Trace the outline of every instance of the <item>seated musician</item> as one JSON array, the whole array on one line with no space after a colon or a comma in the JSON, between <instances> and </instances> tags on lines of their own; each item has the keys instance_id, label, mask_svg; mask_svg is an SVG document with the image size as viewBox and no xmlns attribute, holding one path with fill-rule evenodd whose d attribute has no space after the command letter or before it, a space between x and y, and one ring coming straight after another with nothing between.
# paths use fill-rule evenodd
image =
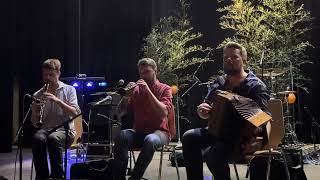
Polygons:
<instances>
[{"instance_id":1,"label":"seated musician","mask_svg":"<svg viewBox=\"0 0 320 180\"><path fill-rule=\"evenodd\" d=\"M53 128L63 123L63 122L80 113L80 109L78 105L76 92L75 88L60 81L59 82L61 64L58 59L48 59L42 63L42 79L46 85L38 91L34 93L34 97L40 100L42 102L34 102L32 105L32 114L31 119L32 123L38 130L33 137L32 150L36 174L36 179L49 179L49 172L47 158L47 149L49 153L51 171L50 178L63 178L64 173L62 166L62 151L66 141L65 130L63 127L58 129L50 134L49 131ZM73 122L69 123L68 144L70 145L73 141L75 134L75 130Z\"/></svg>"},{"instance_id":2,"label":"seated musician","mask_svg":"<svg viewBox=\"0 0 320 180\"><path fill-rule=\"evenodd\" d=\"M213 96L216 90L221 90L230 92L252 99L263 111L267 111L267 102L270 98L269 94L264 83L250 71L245 70L247 59L247 54L246 50L241 44L230 42L224 46L223 53L223 67L225 75L219 77L210 85L208 93L203 103L198 106L197 111L200 118L207 120L210 118L210 111L216 107L211 107L213 100ZM208 167L216 180L226 180L230 179L230 174L228 161L234 158L233 156L234 146L233 144L216 137L209 133L208 128L198 128L196 129L192 129L185 132L182 139L183 147L183 152L188 180L198 180L203 179L203 160L206 161ZM252 136L252 138L239 146L241 154L245 154L252 153L259 149L263 146L264 141ZM265 123L259 135L265 135ZM202 154L205 149L206 151L204 159ZM240 132L237 137L241 138ZM228 126L233 126L233 124L229 124Z\"/></svg>"},{"instance_id":3,"label":"seated musician","mask_svg":"<svg viewBox=\"0 0 320 180\"><path fill-rule=\"evenodd\" d=\"M128 161L128 151L133 148L142 148L132 173L130 179L134 180L141 179L147 167L151 161L156 148L168 144L171 139L168 126L168 113L173 109L172 98L172 94L170 86L162 83L157 79L157 66L155 61L149 58L144 58L138 61L138 68L140 79L135 83L131 82L133 88L131 88L121 100L118 106L118 112L120 116L122 116L129 112L133 113L133 129L127 129L120 131L119 135L115 138L114 157L114 179L124 180L125 178Z\"/></svg>"}]
</instances>

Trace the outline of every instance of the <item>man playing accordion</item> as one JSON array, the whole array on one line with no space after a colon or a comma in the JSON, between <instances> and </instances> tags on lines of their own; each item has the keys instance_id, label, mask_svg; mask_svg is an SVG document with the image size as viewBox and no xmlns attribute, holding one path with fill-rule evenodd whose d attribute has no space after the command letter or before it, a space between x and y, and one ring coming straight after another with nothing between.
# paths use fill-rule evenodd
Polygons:
<instances>
[{"instance_id":1,"label":"man playing accordion","mask_svg":"<svg viewBox=\"0 0 320 180\"><path fill-rule=\"evenodd\" d=\"M208 167L215 179L222 180L226 180L230 179L230 172L228 162L230 159L234 158L235 148L235 142L243 142L237 148L241 155L253 153L264 145L266 138L258 138L255 136L248 141L241 141L243 135L240 130L234 137L217 137L212 134L208 128L197 128L186 131L182 137L183 148L183 152L188 180L196 180L203 179L203 160L206 161ZM231 92L244 97L249 98L263 111L267 111L267 101L271 98L265 84L252 72L245 69L247 61L247 54L246 50L241 44L230 42L224 46L223 53L223 67L225 75L219 77L210 85L208 93L203 103L198 106L197 111L200 118L208 120L212 115L211 113L215 107L212 104L217 90ZM266 137L265 124L268 123L264 123L255 135L259 136ZM228 126L232 127L236 124L230 123ZM203 154L204 150L206 152L204 157ZM237 141L232 139L240 139Z\"/></svg>"}]
</instances>

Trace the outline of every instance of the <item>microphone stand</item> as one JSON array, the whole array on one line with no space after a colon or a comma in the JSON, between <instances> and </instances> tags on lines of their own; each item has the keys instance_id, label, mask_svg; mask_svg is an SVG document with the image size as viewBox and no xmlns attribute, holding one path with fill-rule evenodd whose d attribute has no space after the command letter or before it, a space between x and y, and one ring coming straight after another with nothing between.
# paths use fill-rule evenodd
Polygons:
<instances>
[{"instance_id":1,"label":"microphone stand","mask_svg":"<svg viewBox=\"0 0 320 180\"><path fill-rule=\"evenodd\" d=\"M109 117L105 115L98 113L97 114L97 115L104 118L108 120L109 122L114 123L118 125L121 125L121 123L116 120L112 119Z\"/></svg>"},{"instance_id":2,"label":"microphone stand","mask_svg":"<svg viewBox=\"0 0 320 180\"><path fill-rule=\"evenodd\" d=\"M82 113L79 113L79 114L66 121L65 121L59 125L50 130L49 133L50 134L57 130L58 128L63 127L65 128L65 134L66 136L64 148L65 152L64 161L64 173L65 173L64 177L66 180L67 176L67 148L69 136L68 138L69 125L68 124L78 117L82 115Z\"/></svg>"},{"instance_id":3,"label":"microphone stand","mask_svg":"<svg viewBox=\"0 0 320 180\"><path fill-rule=\"evenodd\" d=\"M197 76L196 75L198 72L200 68L204 62L203 60L199 65L196 70L193 74L192 76L196 81L182 94L180 98L182 98L194 87L197 83L201 82Z\"/></svg>"},{"instance_id":4,"label":"microphone stand","mask_svg":"<svg viewBox=\"0 0 320 180\"><path fill-rule=\"evenodd\" d=\"M18 143L19 159L19 179L22 180L22 173L23 157L23 144L22 146L23 138L23 129L27 118L31 110L32 106L33 105L30 105L28 110L23 119L23 121L20 126L18 132L16 134L15 139L15 143L18 139Z\"/></svg>"},{"instance_id":5,"label":"microphone stand","mask_svg":"<svg viewBox=\"0 0 320 180\"><path fill-rule=\"evenodd\" d=\"M114 144L113 145L112 138L112 131L113 123L118 124L116 125L120 125L122 124L116 121L117 120L112 119L108 116L98 113L97 112L97 116L99 116L106 119L106 120L110 122L108 123L109 125L109 152L111 156L112 154L113 149L112 151L112 149Z\"/></svg>"},{"instance_id":6,"label":"microphone stand","mask_svg":"<svg viewBox=\"0 0 320 180\"><path fill-rule=\"evenodd\" d=\"M200 68L204 62L203 60L199 65L195 71L192 76L196 81L180 96L180 100L181 99L189 92L190 92L193 87L200 82L201 82L197 76L196 75L198 72ZM179 100L179 95L177 92L177 127L178 144L181 144L180 129L180 115L179 110L180 112L179 103L180 105Z\"/></svg>"},{"instance_id":7,"label":"microphone stand","mask_svg":"<svg viewBox=\"0 0 320 180\"><path fill-rule=\"evenodd\" d=\"M177 131L178 137L178 144L181 144L180 129L180 122L179 103L180 105L179 101L179 95L177 92L177 127L178 133ZM194 76L196 79L196 80L184 93L180 96L181 100L194 86L200 82L202 82L195 76ZM196 71L197 72L202 63L201 63Z\"/></svg>"},{"instance_id":8,"label":"microphone stand","mask_svg":"<svg viewBox=\"0 0 320 180\"><path fill-rule=\"evenodd\" d=\"M316 153L317 152L316 147L316 129L319 128L320 128L320 125L319 124L315 119L313 115L309 109L310 108L304 107L305 112L307 113L311 122L311 138L313 142L312 141L314 148L314 153Z\"/></svg>"}]
</instances>

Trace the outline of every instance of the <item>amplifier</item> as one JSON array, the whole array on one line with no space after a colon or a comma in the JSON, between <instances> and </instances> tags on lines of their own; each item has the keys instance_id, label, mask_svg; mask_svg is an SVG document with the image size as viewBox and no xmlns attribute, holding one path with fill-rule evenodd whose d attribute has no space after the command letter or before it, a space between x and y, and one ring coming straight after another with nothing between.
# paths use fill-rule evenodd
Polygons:
<instances>
[{"instance_id":1,"label":"amplifier","mask_svg":"<svg viewBox=\"0 0 320 180\"><path fill-rule=\"evenodd\" d=\"M92 143L88 143L87 146L87 157L88 159L103 158L110 158L112 155L112 150L113 144L104 144Z\"/></svg>"}]
</instances>

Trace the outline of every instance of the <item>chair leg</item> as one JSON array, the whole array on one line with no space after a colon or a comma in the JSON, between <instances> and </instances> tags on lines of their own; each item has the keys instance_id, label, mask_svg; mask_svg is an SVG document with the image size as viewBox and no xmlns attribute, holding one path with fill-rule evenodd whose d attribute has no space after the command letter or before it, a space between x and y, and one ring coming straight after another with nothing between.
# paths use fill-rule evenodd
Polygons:
<instances>
[{"instance_id":1,"label":"chair leg","mask_svg":"<svg viewBox=\"0 0 320 180\"><path fill-rule=\"evenodd\" d=\"M239 176L236 164L234 161L233 164L236 175L237 180L239 180Z\"/></svg>"},{"instance_id":2,"label":"chair leg","mask_svg":"<svg viewBox=\"0 0 320 180\"><path fill-rule=\"evenodd\" d=\"M136 163L136 159L133 151L131 151L133 159L134 165Z\"/></svg>"},{"instance_id":3,"label":"chair leg","mask_svg":"<svg viewBox=\"0 0 320 180\"><path fill-rule=\"evenodd\" d=\"M130 175L131 175L133 168L136 163L136 159L134 153L134 151L129 151L129 166L127 174Z\"/></svg>"},{"instance_id":4,"label":"chair leg","mask_svg":"<svg viewBox=\"0 0 320 180\"><path fill-rule=\"evenodd\" d=\"M126 174L130 174L131 173L132 165L132 153L133 152L129 151L129 166L128 173Z\"/></svg>"},{"instance_id":5,"label":"chair leg","mask_svg":"<svg viewBox=\"0 0 320 180\"><path fill-rule=\"evenodd\" d=\"M82 162L85 162L86 158L87 157L85 157L87 153L86 154L86 149L84 148L86 148L82 143L78 143L77 148L77 157L76 162L78 161L78 157Z\"/></svg>"},{"instance_id":6,"label":"chair leg","mask_svg":"<svg viewBox=\"0 0 320 180\"><path fill-rule=\"evenodd\" d=\"M160 154L160 160L159 171L158 180L161 180L162 164L163 156L163 152L164 146L162 146Z\"/></svg>"},{"instance_id":7,"label":"chair leg","mask_svg":"<svg viewBox=\"0 0 320 180\"><path fill-rule=\"evenodd\" d=\"M34 159L32 157L31 168L30 180L33 180L33 172L34 160L33 162Z\"/></svg>"},{"instance_id":8,"label":"chair leg","mask_svg":"<svg viewBox=\"0 0 320 180\"><path fill-rule=\"evenodd\" d=\"M281 155L283 157L285 169L286 175L287 180L290 180L290 175L287 162L286 159L286 157L282 149L280 149Z\"/></svg>"},{"instance_id":9,"label":"chair leg","mask_svg":"<svg viewBox=\"0 0 320 180\"><path fill-rule=\"evenodd\" d=\"M299 160L301 161L299 161L302 169L303 171L304 169L303 156L302 151L300 148L299 152L300 156Z\"/></svg>"},{"instance_id":10,"label":"chair leg","mask_svg":"<svg viewBox=\"0 0 320 180\"><path fill-rule=\"evenodd\" d=\"M272 153L271 155L272 150L269 150L268 159L267 167L266 176L266 180L270 180L270 169L272 157Z\"/></svg>"},{"instance_id":11,"label":"chair leg","mask_svg":"<svg viewBox=\"0 0 320 180\"><path fill-rule=\"evenodd\" d=\"M78 156L80 155L79 148L79 144L77 144L76 149L76 164L78 161Z\"/></svg>"},{"instance_id":12,"label":"chair leg","mask_svg":"<svg viewBox=\"0 0 320 180\"><path fill-rule=\"evenodd\" d=\"M245 178L248 178L250 174L250 166L250 162L252 159L249 161L249 163L247 163L247 169L246 173Z\"/></svg>"},{"instance_id":13,"label":"chair leg","mask_svg":"<svg viewBox=\"0 0 320 180\"><path fill-rule=\"evenodd\" d=\"M132 164L133 155L133 151L129 151L129 167L127 173L127 175L131 175L132 167L133 167Z\"/></svg>"},{"instance_id":14,"label":"chair leg","mask_svg":"<svg viewBox=\"0 0 320 180\"><path fill-rule=\"evenodd\" d=\"M178 180L180 180L180 176L178 166L176 154L175 147L173 149L175 164L176 170L177 172Z\"/></svg>"}]
</instances>

